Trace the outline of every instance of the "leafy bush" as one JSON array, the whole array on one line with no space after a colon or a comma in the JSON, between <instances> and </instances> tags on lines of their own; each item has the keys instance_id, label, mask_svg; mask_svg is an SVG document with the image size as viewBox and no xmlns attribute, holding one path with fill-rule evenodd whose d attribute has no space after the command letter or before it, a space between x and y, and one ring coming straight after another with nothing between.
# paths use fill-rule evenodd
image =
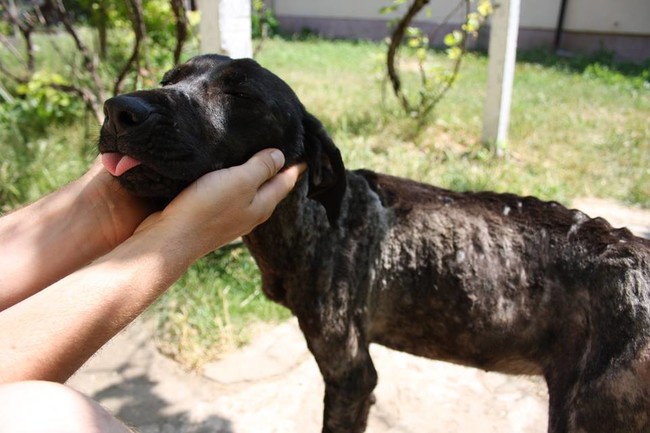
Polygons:
<instances>
[{"instance_id":1,"label":"leafy bush","mask_svg":"<svg viewBox=\"0 0 650 433\"><path fill-rule=\"evenodd\" d=\"M252 24L252 37L257 39L258 38L270 37L279 34L279 23L272 10L266 7L263 0L253 0L253 8L251 16Z\"/></svg>"},{"instance_id":2,"label":"leafy bush","mask_svg":"<svg viewBox=\"0 0 650 433\"><path fill-rule=\"evenodd\" d=\"M60 125L69 123L80 117L83 113L84 107L82 102L71 94L56 88L68 85L66 80L58 73L51 73L43 70L35 73L29 82L18 85L15 89L16 98L8 106L6 111L13 112L10 116L16 122L18 127L23 131L27 126L32 133L45 131L46 127L51 124L56 124Z\"/></svg>"},{"instance_id":3,"label":"leafy bush","mask_svg":"<svg viewBox=\"0 0 650 433\"><path fill-rule=\"evenodd\" d=\"M4 119L0 119L0 124L7 125L6 129L0 128L0 187L0 212L6 212L24 203L33 201L78 177L86 170L90 162L96 155L96 129L81 119L74 123L58 126L48 126L43 133L34 133L23 123L22 130L17 127L19 114L11 111L12 123L5 123ZM0 108L0 117L6 115L6 111Z\"/></svg>"}]
</instances>

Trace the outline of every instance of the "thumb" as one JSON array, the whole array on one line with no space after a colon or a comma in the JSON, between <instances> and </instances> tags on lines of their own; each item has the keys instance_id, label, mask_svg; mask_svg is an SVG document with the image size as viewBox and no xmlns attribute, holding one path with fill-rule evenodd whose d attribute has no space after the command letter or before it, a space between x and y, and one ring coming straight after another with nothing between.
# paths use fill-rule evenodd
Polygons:
<instances>
[{"instance_id":1,"label":"thumb","mask_svg":"<svg viewBox=\"0 0 650 433\"><path fill-rule=\"evenodd\" d=\"M284 155L280 150L271 148L260 151L252 157L245 163L238 168L235 167L236 170L241 171L242 176L245 176L248 182L257 189L281 170L284 165L285 161Z\"/></svg>"},{"instance_id":2,"label":"thumb","mask_svg":"<svg viewBox=\"0 0 650 433\"><path fill-rule=\"evenodd\" d=\"M243 194L249 195L251 200L256 192L265 182L271 178L281 169L284 164L285 158L280 150L269 148L261 151L252 156L248 161L241 165L235 166L214 171L206 174L200 178L193 184L194 188L188 188L192 193L209 200L214 199L215 189L223 195L228 195L235 194L239 196ZM181 193L180 196L187 194L186 190Z\"/></svg>"}]
</instances>

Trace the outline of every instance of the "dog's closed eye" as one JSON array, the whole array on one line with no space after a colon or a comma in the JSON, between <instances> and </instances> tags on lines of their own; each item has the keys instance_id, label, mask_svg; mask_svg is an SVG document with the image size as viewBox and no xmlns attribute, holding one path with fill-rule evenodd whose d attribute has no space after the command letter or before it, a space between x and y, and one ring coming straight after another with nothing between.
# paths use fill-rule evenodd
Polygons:
<instances>
[{"instance_id":1,"label":"dog's closed eye","mask_svg":"<svg viewBox=\"0 0 650 433\"><path fill-rule=\"evenodd\" d=\"M243 92L233 91L224 91L225 94L231 96L242 99L246 99L249 100L256 99L251 95Z\"/></svg>"}]
</instances>

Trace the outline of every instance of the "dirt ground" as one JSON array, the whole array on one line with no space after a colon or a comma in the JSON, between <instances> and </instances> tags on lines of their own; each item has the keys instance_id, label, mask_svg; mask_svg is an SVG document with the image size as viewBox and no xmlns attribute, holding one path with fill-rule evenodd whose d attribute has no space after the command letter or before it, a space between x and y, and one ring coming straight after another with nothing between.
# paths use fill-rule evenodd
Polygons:
<instances>
[{"instance_id":1,"label":"dirt ground","mask_svg":"<svg viewBox=\"0 0 650 433\"><path fill-rule=\"evenodd\" d=\"M120 418L144 433L290 433L320 432L323 391L323 384L315 362L308 352L295 319L262 333L248 346L218 362L207 365L203 374L188 373L156 351L151 339L152 327L150 323L137 322L117 337L70 380L69 384L97 400ZM502 432L541 433L546 431L547 396L545 386L539 378L515 377L496 374L415 357L374 345L370 350L381 380L376 390L377 404L373 407L367 432L415 433L452 432L493 433Z\"/></svg>"},{"instance_id":2,"label":"dirt ground","mask_svg":"<svg viewBox=\"0 0 650 433\"><path fill-rule=\"evenodd\" d=\"M206 365L201 374L188 372L157 352L152 341L152 325L140 319L112 340L67 383L95 399L113 413L143 433L301 433L320 431L323 391L322 380L294 319L261 333L249 345L217 362ZM379 384L376 390L377 403L372 408L367 432L376 433L421 433L448 432L495 433L499 432L546 433L548 407L546 386L541 378L508 376L415 357L378 346L371 346L371 353L379 375ZM604 200L586 199L573 203L592 217L604 216L616 227L627 226L639 235L650 237L650 212L626 207Z\"/></svg>"}]
</instances>

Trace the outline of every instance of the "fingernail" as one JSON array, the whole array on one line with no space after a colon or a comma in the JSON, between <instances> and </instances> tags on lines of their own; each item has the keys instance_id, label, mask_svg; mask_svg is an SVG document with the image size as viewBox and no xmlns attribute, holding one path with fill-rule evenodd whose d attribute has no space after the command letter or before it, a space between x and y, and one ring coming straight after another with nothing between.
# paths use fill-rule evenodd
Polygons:
<instances>
[{"instance_id":1,"label":"fingernail","mask_svg":"<svg viewBox=\"0 0 650 433\"><path fill-rule=\"evenodd\" d=\"M272 151L270 155L274 162L277 169L279 169L284 165L285 159L283 154L279 149L278 151L277 149Z\"/></svg>"}]
</instances>

